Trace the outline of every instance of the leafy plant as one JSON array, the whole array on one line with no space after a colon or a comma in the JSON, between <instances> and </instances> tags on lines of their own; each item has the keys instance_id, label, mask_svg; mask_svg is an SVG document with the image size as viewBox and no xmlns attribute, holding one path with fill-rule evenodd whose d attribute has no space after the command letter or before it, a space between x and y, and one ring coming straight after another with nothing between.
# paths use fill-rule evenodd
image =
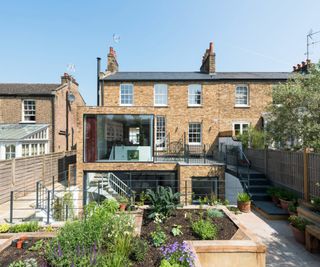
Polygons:
<instances>
[{"instance_id":1,"label":"leafy plant","mask_svg":"<svg viewBox=\"0 0 320 267\"><path fill-rule=\"evenodd\" d=\"M0 226L0 233L7 233L9 231L10 227L10 225L6 223L2 224Z\"/></svg>"},{"instance_id":2,"label":"leafy plant","mask_svg":"<svg viewBox=\"0 0 320 267\"><path fill-rule=\"evenodd\" d=\"M235 214L238 215L236 214L241 214L241 212L237 207L231 206L226 207L229 209L227 210L229 210Z\"/></svg>"},{"instance_id":3,"label":"leafy plant","mask_svg":"<svg viewBox=\"0 0 320 267\"><path fill-rule=\"evenodd\" d=\"M222 211L217 209L208 209L207 212L207 216L210 218L220 218L224 217L224 215Z\"/></svg>"},{"instance_id":4,"label":"leafy plant","mask_svg":"<svg viewBox=\"0 0 320 267\"><path fill-rule=\"evenodd\" d=\"M174 224L172 229L171 232L175 237L178 236L182 235L183 233L181 230L182 226L180 225Z\"/></svg>"},{"instance_id":5,"label":"leafy plant","mask_svg":"<svg viewBox=\"0 0 320 267\"><path fill-rule=\"evenodd\" d=\"M320 197L316 197L312 199L311 201L312 207L313 205L314 210L319 211L320 211Z\"/></svg>"},{"instance_id":6,"label":"leafy plant","mask_svg":"<svg viewBox=\"0 0 320 267\"><path fill-rule=\"evenodd\" d=\"M241 193L238 193L237 200L240 202L247 202L251 200L251 197L249 196L250 195L244 192Z\"/></svg>"},{"instance_id":7,"label":"leafy plant","mask_svg":"<svg viewBox=\"0 0 320 267\"><path fill-rule=\"evenodd\" d=\"M129 202L128 198L127 198L123 196L119 196L117 199L119 203L123 204L127 204Z\"/></svg>"},{"instance_id":8,"label":"leafy plant","mask_svg":"<svg viewBox=\"0 0 320 267\"><path fill-rule=\"evenodd\" d=\"M291 215L288 219L292 225L293 226L301 231L305 231L306 225L310 224L312 223L305 219L305 218L294 215Z\"/></svg>"},{"instance_id":9,"label":"leafy plant","mask_svg":"<svg viewBox=\"0 0 320 267\"><path fill-rule=\"evenodd\" d=\"M139 262L143 261L145 257L148 250L148 246L147 242L137 237L136 237L132 240L131 245L131 249L129 257L133 260Z\"/></svg>"},{"instance_id":10,"label":"leafy plant","mask_svg":"<svg viewBox=\"0 0 320 267\"><path fill-rule=\"evenodd\" d=\"M152 242L155 247L159 247L165 244L167 237L165 233L161 228L159 225L157 225L156 230L151 233Z\"/></svg>"},{"instance_id":11,"label":"leafy plant","mask_svg":"<svg viewBox=\"0 0 320 267\"><path fill-rule=\"evenodd\" d=\"M12 262L9 266L10 267L37 267L38 265L37 260L33 258L31 258L29 259L21 260Z\"/></svg>"},{"instance_id":12,"label":"leafy plant","mask_svg":"<svg viewBox=\"0 0 320 267\"><path fill-rule=\"evenodd\" d=\"M17 224L10 226L9 231L9 232L13 233L26 232L34 232L38 231L40 227L39 228L38 222L34 221L33 222L29 222L25 223Z\"/></svg>"},{"instance_id":13,"label":"leafy plant","mask_svg":"<svg viewBox=\"0 0 320 267\"><path fill-rule=\"evenodd\" d=\"M216 225L211 222L207 220L205 220L201 219L197 221L192 223L192 229L195 234L201 238L201 239L206 240L216 239L218 233L218 229Z\"/></svg>"},{"instance_id":14,"label":"leafy plant","mask_svg":"<svg viewBox=\"0 0 320 267\"><path fill-rule=\"evenodd\" d=\"M288 210L291 212L296 213L297 211L297 204L293 202L291 202L288 206Z\"/></svg>"},{"instance_id":15,"label":"leafy plant","mask_svg":"<svg viewBox=\"0 0 320 267\"><path fill-rule=\"evenodd\" d=\"M138 207L139 206L143 206L148 199L148 197L144 191L142 191L139 196L139 202L137 202Z\"/></svg>"},{"instance_id":16,"label":"leafy plant","mask_svg":"<svg viewBox=\"0 0 320 267\"><path fill-rule=\"evenodd\" d=\"M177 263L171 264L168 260L164 259L163 260L162 259L159 267L179 267L181 266Z\"/></svg>"},{"instance_id":17,"label":"leafy plant","mask_svg":"<svg viewBox=\"0 0 320 267\"><path fill-rule=\"evenodd\" d=\"M297 198L296 194L293 193L287 190L281 190L279 198L286 201L293 201L297 199Z\"/></svg>"},{"instance_id":18,"label":"leafy plant","mask_svg":"<svg viewBox=\"0 0 320 267\"><path fill-rule=\"evenodd\" d=\"M271 197L280 197L280 195L283 190L282 188L276 187L269 187L266 192L267 192L267 194Z\"/></svg>"},{"instance_id":19,"label":"leafy plant","mask_svg":"<svg viewBox=\"0 0 320 267\"><path fill-rule=\"evenodd\" d=\"M148 189L146 194L151 202L151 207L150 205L151 213L148 218L153 218L155 217L157 213L162 215L166 217L171 216L178 206L180 195L180 193L173 193L172 189L170 187L166 187L158 186L155 191Z\"/></svg>"},{"instance_id":20,"label":"leafy plant","mask_svg":"<svg viewBox=\"0 0 320 267\"><path fill-rule=\"evenodd\" d=\"M34 245L27 250L31 251L39 251L44 247L45 243L43 239L41 239L37 241L33 244Z\"/></svg>"},{"instance_id":21,"label":"leafy plant","mask_svg":"<svg viewBox=\"0 0 320 267\"><path fill-rule=\"evenodd\" d=\"M185 241L181 243L176 242L172 244L165 246L161 248L161 252L163 256L164 260L164 261L163 263L162 261L160 266L170 266L189 267L194 266L194 260L195 256L194 254L186 242Z\"/></svg>"},{"instance_id":22,"label":"leafy plant","mask_svg":"<svg viewBox=\"0 0 320 267\"><path fill-rule=\"evenodd\" d=\"M237 136L237 139L242 142L243 147L246 148L250 147L256 149L261 149L265 148L265 144L266 136L265 131L262 131L257 129L253 127L249 127L247 131Z\"/></svg>"}]
</instances>

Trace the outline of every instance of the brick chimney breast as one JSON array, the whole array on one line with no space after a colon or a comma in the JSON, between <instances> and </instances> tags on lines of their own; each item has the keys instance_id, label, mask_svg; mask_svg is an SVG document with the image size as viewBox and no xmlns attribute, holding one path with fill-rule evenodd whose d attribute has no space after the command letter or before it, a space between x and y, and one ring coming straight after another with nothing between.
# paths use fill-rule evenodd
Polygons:
<instances>
[{"instance_id":1,"label":"brick chimney breast","mask_svg":"<svg viewBox=\"0 0 320 267\"><path fill-rule=\"evenodd\" d=\"M110 47L109 54L108 52L107 59L107 71L111 72L112 73L117 72L118 70L118 64L117 60L116 51L112 48L114 47Z\"/></svg>"},{"instance_id":2,"label":"brick chimney breast","mask_svg":"<svg viewBox=\"0 0 320 267\"><path fill-rule=\"evenodd\" d=\"M207 74L215 73L216 69L215 60L215 55L213 42L210 42L209 47L205 52L202 60L202 64L200 68L200 71L204 73L209 73Z\"/></svg>"}]
</instances>

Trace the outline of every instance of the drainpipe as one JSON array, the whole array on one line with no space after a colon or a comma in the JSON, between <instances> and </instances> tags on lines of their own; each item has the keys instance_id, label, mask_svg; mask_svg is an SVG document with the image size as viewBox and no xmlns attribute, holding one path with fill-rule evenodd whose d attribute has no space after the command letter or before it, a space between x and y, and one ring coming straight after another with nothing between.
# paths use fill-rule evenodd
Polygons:
<instances>
[{"instance_id":1,"label":"drainpipe","mask_svg":"<svg viewBox=\"0 0 320 267\"><path fill-rule=\"evenodd\" d=\"M100 69L100 64L101 58L99 57L97 57L97 106L100 106L100 81L99 77Z\"/></svg>"}]
</instances>

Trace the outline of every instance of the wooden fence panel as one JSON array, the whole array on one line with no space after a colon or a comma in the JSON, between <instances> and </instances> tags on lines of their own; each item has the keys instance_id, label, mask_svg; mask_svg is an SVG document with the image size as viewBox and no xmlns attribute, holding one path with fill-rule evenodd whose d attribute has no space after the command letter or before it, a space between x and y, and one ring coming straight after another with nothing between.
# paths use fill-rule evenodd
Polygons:
<instances>
[{"instance_id":1,"label":"wooden fence panel","mask_svg":"<svg viewBox=\"0 0 320 267\"><path fill-rule=\"evenodd\" d=\"M57 181L68 177L68 173L69 165L76 163L75 151L70 151L68 152L59 152L50 154L7 160L0 161L0 204L9 201L10 190L15 191L15 198L36 190L36 181L42 181L47 185L52 184L52 176Z\"/></svg>"},{"instance_id":2,"label":"wooden fence panel","mask_svg":"<svg viewBox=\"0 0 320 267\"><path fill-rule=\"evenodd\" d=\"M320 197L320 154L313 153L309 153L308 158L308 171L309 189L310 197Z\"/></svg>"},{"instance_id":3,"label":"wooden fence panel","mask_svg":"<svg viewBox=\"0 0 320 267\"><path fill-rule=\"evenodd\" d=\"M271 180L274 184L282 186L295 191L301 196L303 196L304 190L304 167L303 152L297 152L273 150L264 150L246 149L245 153L251 162L251 167L256 170L266 174L267 178ZM320 196L320 188L316 186L316 183L320 183L320 154L308 153L308 158L307 165L310 197Z\"/></svg>"}]
</instances>

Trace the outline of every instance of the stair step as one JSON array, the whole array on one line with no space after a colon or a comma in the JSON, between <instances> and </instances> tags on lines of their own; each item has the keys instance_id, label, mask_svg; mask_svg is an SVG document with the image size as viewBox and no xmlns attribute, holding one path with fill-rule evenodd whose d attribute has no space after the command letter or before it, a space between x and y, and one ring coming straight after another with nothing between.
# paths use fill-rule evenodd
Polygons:
<instances>
[{"instance_id":1,"label":"stair step","mask_svg":"<svg viewBox=\"0 0 320 267\"><path fill-rule=\"evenodd\" d=\"M270 186L268 185L252 185L250 180L249 192L252 193L266 193L266 192Z\"/></svg>"},{"instance_id":2,"label":"stair step","mask_svg":"<svg viewBox=\"0 0 320 267\"><path fill-rule=\"evenodd\" d=\"M249 192L250 195L253 201L266 201L270 200L270 197L265 193L253 193Z\"/></svg>"},{"instance_id":3,"label":"stair step","mask_svg":"<svg viewBox=\"0 0 320 267\"><path fill-rule=\"evenodd\" d=\"M262 178L261 179L257 178L250 178L250 185L255 185L253 186L258 185L256 186L261 185L270 186L270 181L268 179Z\"/></svg>"}]
</instances>

